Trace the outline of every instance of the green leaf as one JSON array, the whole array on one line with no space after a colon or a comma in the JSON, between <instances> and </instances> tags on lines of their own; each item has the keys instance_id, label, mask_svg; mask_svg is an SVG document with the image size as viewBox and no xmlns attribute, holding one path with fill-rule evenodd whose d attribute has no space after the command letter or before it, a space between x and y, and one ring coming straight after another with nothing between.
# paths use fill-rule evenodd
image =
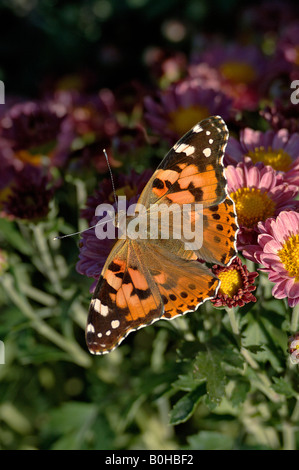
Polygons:
<instances>
[{"instance_id":1,"label":"green leaf","mask_svg":"<svg viewBox=\"0 0 299 470\"><path fill-rule=\"evenodd\" d=\"M206 352L199 352L196 357L195 362L195 369L194 374L197 379L205 379L207 383L207 393L211 401L216 404L219 404L225 392L226 377L221 366L221 351L218 350L211 347L207 344L206 346L207 350Z\"/></svg>"},{"instance_id":2,"label":"green leaf","mask_svg":"<svg viewBox=\"0 0 299 470\"><path fill-rule=\"evenodd\" d=\"M238 378L236 382L230 398L232 405L236 407L244 402L250 389L250 382L243 378Z\"/></svg>"},{"instance_id":3,"label":"green leaf","mask_svg":"<svg viewBox=\"0 0 299 470\"><path fill-rule=\"evenodd\" d=\"M22 253L26 255L32 254L32 248L26 240L21 234L13 222L0 218L0 229L1 239L3 238L8 244Z\"/></svg>"},{"instance_id":4,"label":"green leaf","mask_svg":"<svg viewBox=\"0 0 299 470\"><path fill-rule=\"evenodd\" d=\"M247 344L246 349L250 351L251 353L256 354L259 352L262 352L266 349L261 345L248 345Z\"/></svg>"},{"instance_id":5,"label":"green leaf","mask_svg":"<svg viewBox=\"0 0 299 470\"><path fill-rule=\"evenodd\" d=\"M206 392L205 384L201 384L195 388L190 392L184 395L174 406L170 414L170 424L175 425L179 424L188 420L194 412L197 405L202 396L204 396Z\"/></svg>"},{"instance_id":6,"label":"green leaf","mask_svg":"<svg viewBox=\"0 0 299 470\"><path fill-rule=\"evenodd\" d=\"M189 444L188 449L201 450L231 450L234 445L234 440L231 436L211 431L201 431L197 434L188 437L187 440Z\"/></svg>"},{"instance_id":7,"label":"green leaf","mask_svg":"<svg viewBox=\"0 0 299 470\"><path fill-rule=\"evenodd\" d=\"M276 393L286 396L287 398L296 397L297 395L295 391L292 387L291 384L281 377L277 378L278 377L273 377L274 384L272 387Z\"/></svg>"},{"instance_id":8,"label":"green leaf","mask_svg":"<svg viewBox=\"0 0 299 470\"><path fill-rule=\"evenodd\" d=\"M177 380L172 384L173 387L177 389L186 391L190 391L194 388L197 383L199 383L194 380L194 375L192 371L188 372L190 373L179 375Z\"/></svg>"}]
</instances>

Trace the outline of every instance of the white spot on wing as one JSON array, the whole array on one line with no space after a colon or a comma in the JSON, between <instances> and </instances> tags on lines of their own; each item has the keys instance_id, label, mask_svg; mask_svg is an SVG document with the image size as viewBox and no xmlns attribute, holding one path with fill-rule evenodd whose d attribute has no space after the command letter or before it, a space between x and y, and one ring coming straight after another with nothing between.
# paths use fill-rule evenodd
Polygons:
<instances>
[{"instance_id":1,"label":"white spot on wing","mask_svg":"<svg viewBox=\"0 0 299 470\"><path fill-rule=\"evenodd\" d=\"M195 150L195 147L183 143L178 146L179 147L174 147L174 148L177 154L178 153L184 152L188 156L193 154Z\"/></svg>"},{"instance_id":2,"label":"white spot on wing","mask_svg":"<svg viewBox=\"0 0 299 470\"><path fill-rule=\"evenodd\" d=\"M87 326L87 333L91 333L89 332L93 333L95 332L95 328L94 328L93 324L89 323Z\"/></svg>"},{"instance_id":3,"label":"white spot on wing","mask_svg":"<svg viewBox=\"0 0 299 470\"><path fill-rule=\"evenodd\" d=\"M193 132L198 133L203 131L202 127L198 124L195 126L194 125Z\"/></svg>"},{"instance_id":4,"label":"white spot on wing","mask_svg":"<svg viewBox=\"0 0 299 470\"><path fill-rule=\"evenodd\" d=\"M120 321L118 320L113 320L111 323L111 327L114 329L118 328L120 324Z\"/></svg>"},{"instance_id":5,"label":"white spot on wing","mask_svg":"<svg viewBox=\"0 0 299 470\"><path fill-rule=\"evenodd\" d=\"M205 148L203 151L203 152L206 157L210 157L211 153L211 149L209 148Z\"/></svg>"},{"instance_id":6,"label":"white spot on wing","mask_svg":"<svg viewBox=\"0 0 299 470\"><path fill-rule=\"evenodd\" d=\"M103 316L107 316L109 312L109 310L108 306L105 305L101 303L102 302L98 299L92 299L91 304L96 312Z\"/></svg>"}]
</instances>

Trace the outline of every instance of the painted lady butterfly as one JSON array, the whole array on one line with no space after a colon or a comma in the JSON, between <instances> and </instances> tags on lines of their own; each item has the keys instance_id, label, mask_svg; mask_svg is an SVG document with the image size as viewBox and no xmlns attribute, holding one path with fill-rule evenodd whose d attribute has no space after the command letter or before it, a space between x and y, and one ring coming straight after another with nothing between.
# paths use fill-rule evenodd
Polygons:
<instances>
[{"instance_id":1,"label":"painted lady butterfly","mask_svg":"<svg viewBox=\"0 0 299 470\"><path fill-rule=\"evenodd\" d=\"M236 237L238 229L234 205L226 191L226 182L222 160L228 139L228 132L225 122L217 115L204 120L197 124L175 144L165 157L145 187L138 201L149 209L163 203L169 205L176 203L180 206L197 203L202 204L203 237L202 244L192 250L187 250L182 239L163 239L159 237L155 239L119 239L110 252L99 279L90 304L86 333L86 339L89 350L94 354L105 354L115 349L130 332L146 326L160 319L172 319L187 312L196 310L199 305L216 295L220 282L207 266L197 260L223 265L228 265L236 255ZM191 211L190 217L193 222L197 215Z\"/></svg>"}]
</instances>

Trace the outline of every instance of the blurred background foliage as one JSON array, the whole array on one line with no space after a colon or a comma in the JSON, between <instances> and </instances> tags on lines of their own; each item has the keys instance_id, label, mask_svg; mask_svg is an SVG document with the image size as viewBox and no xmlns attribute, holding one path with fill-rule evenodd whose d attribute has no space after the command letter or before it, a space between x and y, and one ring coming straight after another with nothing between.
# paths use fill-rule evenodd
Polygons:
<instances>
[{"instance_id":1,"label":"blurred background foliage","mask_svg":"<svg viewBox=\"0 0 299 470\"><path fill-rule=\"evenodd\" d=\"M52 239L59 232L67 233L78 229L79 212L91 191L77 176L69 176L57 191L47 219L39 224L0 220L0 242L9 257L9 268L1 278L0 303L1 310L0 337L5 342L5 364L0 366L0 445L2 449L275 449L297 447L294 424L298 419L298 378L296 368L285 369L288 320L285 301L272 301L271 290L266 286L266 297L246 314L246 307L242 308L239 318L241 330L246 335L247 349L244 357L223 311L206 304L197 312L171 322L160 322L129 336L119 349L102 357L92 357L85 347L84 332L89 302L91 281L75 271L78 255L78 239L74 237L60 242ZM86 77L85 89L90 92L104 88L115 89L135 79L150 85L151 81L145 62L146 52L153 46L188 54L197 33L222 34L228 39L237 36L244 39L255 34L237 21L244 2L213 0L88 0L84 1L32 0L2 0L0 4L0 78L5 82L7 96L36 99L60 81L67 85L79 75Z\"/></svg>"}]
</instances>

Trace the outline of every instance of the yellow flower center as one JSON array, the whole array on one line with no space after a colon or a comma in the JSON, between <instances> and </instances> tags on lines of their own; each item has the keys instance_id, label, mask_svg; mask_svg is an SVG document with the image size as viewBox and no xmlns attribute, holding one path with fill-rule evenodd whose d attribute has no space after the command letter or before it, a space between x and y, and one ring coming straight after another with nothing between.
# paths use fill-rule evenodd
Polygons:
<instances>
[{"instance_id":1,"label":"yellow flower center","mask_svg":"<svg viewBox=\"0 0 299 470\"><path fill-rule=\"evenodd\" d=\"M232 269L231 270L222 272L218 274L218 278L220 279L221 283L219 290L220 293L224 295L228 295L228 297L233 297L242 286L242 278L238 270Z\"/></svg>"},{"instance_id":2,"label":"yellow flower center","mask_svg":"<svg viewBox=\"0 0 299 470\"><path fill-rule=\"evenodd\" d=\"M290 155L282 149L277 149L273 150L270 146L266 150L262 145L261 147L257 147L252 151L247 152L249 157L250 157L254 164L258 162L262 162L266 165L270 165L274 170L281 171L288 171L292 163L292 159Z\"/></svg>"},{"instance_id":3,"label":"yellow flower center","mask_svg":"<svg viewBox=\"0 0 299 470\"><path fill-rule=\"evenodd\" d=\"M7 186L0 190L0 209L1 207L6 200L7 202L7 200L12 193L12 190L10 186Z\"/></svg>"},{"instance_id":4,"label":"yellow flower center","mask_svg":"<svg viewBox=\"0 0 299 470\"><path fill-rule=\"evenodd\" d=\"M41 154L31 154L29 151L25 150L22 150L15 152L14 157L20 160L25 163L28 163L34 166L40 166L41 162L42 156Z\"/></svg>"},{"instance_id":5,"label":"yellow flower center","mask_svg":"<svg viewBox=\"0 0 299 470\"><path fill-rule=\"evenodd\" d=\"M235 61L231 60L233 61L228 61L223 63L220 67L220 71L223 76L231 82L236 84L240 83L247 84L252 83L256 78L256 73L253 67L249 64L244 62Z\"/></svg>"},{"instance_id":6,"label":"yellow flower center","mask_svg":"<svg viewBox=\"0 0 299 470\"><path fill-rule=\"evenodd\" d=\"M180 107L174 111L169 113L169 128L173 131L180 136L184 134L198 122L205 118L209 117L210 114L207 108L202 106L194 106L196 105L186 108Z\"/></svg>"},{"instance_id":7,"label":"yellow flower center","mask_svg":"<svg viewBox=\"0 0 299 470\"><path fill-rule=\"evenodd\" d=\"M131 199L132 198L136 195L137 191L137 189L134 185L133 189L128 183L128 185L121 187L115 190L116 196L126 196L127 200ZM111 192L108 199L112 202L114 202L114 192Z\"/></svg>"},{"instance_id":8,"label":"yellow flower center","mask_svg":"<svg viewBox=\"0 0 299 470\"><path fill-rule=\"evenodd\" d=\"M278 251L278 255L290 277L295 277L295 282L299 282L299 235L297 234L291 236L283 245L282 249Z\"/></svg>"},{"instance_id":9,"label":"yellow flower center","mask_svg":"<svg viewBox=\"0 0 299 470\"><path fill-rule=\"evenodd\" d=\"M236 208L237 216L239 224L244 226L248 228L253 228L259 221L263 221L270 217L274 215L275 204L273 200L270 198L266 192L262 192L259 188L253 188L243 187L245 188L240 188L235 192L230 194L231 198L234 200Z\"/></svg>"}]
</instances>

